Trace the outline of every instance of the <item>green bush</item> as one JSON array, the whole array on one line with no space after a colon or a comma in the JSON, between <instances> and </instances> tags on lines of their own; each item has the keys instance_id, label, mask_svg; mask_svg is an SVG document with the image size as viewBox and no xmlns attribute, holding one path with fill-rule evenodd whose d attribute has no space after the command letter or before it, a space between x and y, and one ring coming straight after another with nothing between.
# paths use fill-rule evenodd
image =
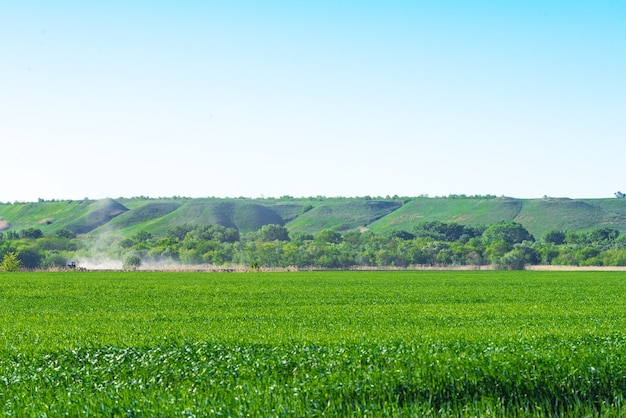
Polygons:
<instances>
[{"instance_id":1,"label":"green bush","mask_svg":"<svg viewBox=\"0 0 626 418\"><path fill-rule=\"evenodd\" d=\"M3 259L2 263L0 263L0 270L7 272L13 272L20 271L22 267L22 264L15 252L10 252L5 255Z\"/></svg>"},{"instance_id":2,"label":"green bush","mask_svg":"<svg viewBox=\"0 0 626 418\"><path fill-rule=\"evenodd\" d=\"M135 270L141 267L142 261L140 257L136 255L133 255L129 256L124 260L123 267L126 270Z\"/></svg>"}]
</instances>

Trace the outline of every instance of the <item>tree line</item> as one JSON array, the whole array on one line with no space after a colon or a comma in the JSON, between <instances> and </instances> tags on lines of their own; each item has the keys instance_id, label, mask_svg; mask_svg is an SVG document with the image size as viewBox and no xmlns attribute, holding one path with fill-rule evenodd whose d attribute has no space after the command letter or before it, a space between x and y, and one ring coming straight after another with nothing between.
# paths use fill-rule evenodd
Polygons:
<instances>
[{"instance_id":1,"label":"tree line","mask_svg":"<svg viewBox=\"0 0 626 418\"><path fill-rule=\"evenodd\" d=\"M36 228L0 233L0 262L10 254L13 262L18 261L20 266L29 269L64 268L73 260L104 257L123 261L125 268L135 268L148 263L193 265L208 264L219 266L246 266L283 268L287 267L345 269L357 267L476 266L490 265L497 269L522 269L528 265L607 266L626 266L626 236L611 228L601 228L588 231L550 231L538 240L519 223L505 222L481 226L470 226L434 221L417 225L410 231L400 230L382 233L351 231L341 232L327 228L315 234L291 233L282 225L266 225L254 232L242 234L236 229L215 225L180 225L169 229L164 236L153 236L150 232L140 231L127 238L89 236L79 237L65 229L46 236Z\"/></svg>"}]
</instances>

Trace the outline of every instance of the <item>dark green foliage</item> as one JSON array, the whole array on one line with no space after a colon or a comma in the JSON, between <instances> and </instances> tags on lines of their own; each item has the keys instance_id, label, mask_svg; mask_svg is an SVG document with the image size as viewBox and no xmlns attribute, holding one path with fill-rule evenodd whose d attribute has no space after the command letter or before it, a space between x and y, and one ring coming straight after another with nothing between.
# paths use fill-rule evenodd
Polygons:
<instances>
[{"instance_id":1,"label":"dark green foliage","mask_svg":"<svg viewBox=\"0 0 626 418\"><path fill-rule=\"evenodd\" d=\"M18 232L17 231L9 230L10 231L6 231L5 236L6 239L9 240L16 240L20 238L20 236Z\"/></svg>"},{"instance_id":2,"label":"dark green foliage","mask_svg":"<svg viewBox=\"0 0 626 418\"><path fill-rule=\"evenodd\" d=\"M68 263L68 259L64 256L59 253L51 252L47 256L42 262L42 267L50 269L58 268L62 268L66 267Z\"/></svg>"},{"instance_id":3,"label":"dark green foliage","mask_svg":"<svg viewBox=\"0 0 626 418\"><path fill-rule=\"evenodd\" d=\"M288 230L284 227L280 225L272 224L264 225L257 233L261 241L269 242L272 241L290 241Z\"/></svg>"},{"instance_id":4,"label":"dark green foliage","mask_svg":"<svg viewBox=\"0 0 626 418\"><path fill-rule=\"evenodd\" d=\"M207 263L217 265L233 264L248 265L255 262L264 267L316 267L341 269L359 266L384 267L437 266L492 265L497 269L523 269L526 265L549 264L582 265L618 265L625 262L619 234L606 230L585 233L583 237L596 237L598 242L584 246L568 244L559 245L544 241L535 243L532 236L521 225L513 223L501 223L487 227L469 227L438 222L429 222L417 228L418 236L401 231L386 235L353 231L343 233L330 229L322 230L314 237L309 234L293 234L289 236L285 227L278 225L266 225L258 231L244 235L241 242L237 230L211 225L182 225L169 230L167 238L153 239L138 239L151 236L139 233L135 238L118 241L121 254L139 254L145 259L180 261L184 264L198 264ZM569 234L556 231L547 237ZM603 251L614 251L605 256Z\"/></svg>"},{"instance_id":5,"label":"dark green foliage","mask_svg":"<svg viewBox=\"0 0 626 418\"><path fill-rule=\"evenodd\" d=\"M196 228L196 226L188 224L182 224L184 225L179 225L172 228L167 231L167 236L173 239L180 241L182 241L188 233Z\"/></svg>"},{"instance_id":6,"label":"dark green foliage","mask_svg":"<svg viewBox=\"0 0 626 418\"><path fill-rule=\"evenodd\" d=\"M620 234L618 230L604 227L606 228L601 228L592 230L588 232L588 242L593 243L608 243L613 241L617 239Z\"/></svg>"},{"instance_id":7,"label":"dark green foliage","mask_svg":"<svg viewBox=\"0 0 626 418\"><path fill-rule=\"evenodd\" d=\"M144 242L144 243L149 241L153 239L153 235L150 233L146 231L140 231L131 237L131 240L137 243Z\"/></svg>"},{"instance_id":8,"label":"dark green foliage","mask_svg":"<svg viewBox=\"0 0 626 418\"><path fill-rule=\"evenodd\" d=\"M47 236L40 239L32 246L35 248L42 251L66 251L70 252L77 251L80 241L75 239L71 239L55 236Z\"/></svg>"},{"instance_id":9,"label":"dark green foliage","mask_svg":"<svg viewBox=\"0 0 626 418\"><path fill-rule=\"evenodd\" d=\"M20 231L20 238L34 239L38 239L43 237L43 233L40 229L34 228L29 228L24 230Z\"/></svg>"},{"instance_id":10,"label":"dark green foliage","mask_svg":"<svg viewBox=\"0 0 626 418\"><path fill-rule=\"evenodd\" d=\"M497 259L494 263L495 268L501 270L523 270L525 266L526 262L523 251L518 249L514 249L497 258Z\"/></svg>"},{"instance_id":11,"label":"dark green foliage","mask_svg":"<svg viewBox=\"0 0 626 418\"><path fill-rule=\"evenodd\" d=\"M416 235L401 230L399 231L392 231L390 235L391 238L398 238L402 240L412 240L416 238Z\"/></svg>"},{"instance_id":12,"label":"dark green foliage","mask_svg":"<svg viewBox=\"0 0 626 418\"><path fill-rule=\"evenodd\" d=\"M198 225L191 228L183 237L184 240L193 241L215 241L221 243L231 243L239 241L240 238L239 231L233 228L228 228L218 225Z\"/></svg>"},{"instance_id":13,"label":"dark green foliage","mask_svg":"<svg viewBox=\"0 0 626 418\"><path fill-rule=\"evenodd\" d=\"M139 268L142 264L142 261L140 257L136 255L130 255L124 260L123 267L126 270L135 270Z\"/></svg>"},{"instance_id":14,"label":"dark green foliage","mask_svg":"<svg viewBox=\"0 0 626 418\"><path fill-rule=\"evenodd\" d=\"M343 234L343 241L348 244L353 245L359 245L363 243L363 234L359 231L349 231ZM411 239L415 237L409 238L412 234L404 233L407 235L401 234L405 232L403 231L396 232L401 235L401 239ZM392 236L394 236L393 234L392 232ZM310 238L313 239L313 237Z\"/></svg>"},{"instance_id":15,"label":"dark green foliage","mask_svg":"<svg viewBox=\"0 0 626 418\"><path fill-rule=\"evenodd\" d=\"M482 237L486 244L502 241L510 245L521 243L525 241L534 241L534 237L520 224L513 222L502 222L500 223L491 225L484 230Z\"/></svg>"},{"instance_id":16,"label":"dark green foliage","mask_svg":"<svg viewBox=\"0 0 626 418\"><path fill-rule=\"evenodd\" d=\"M566 236L563 231L553 230L546 233L543 238L543 241L549 244L562 245L565 241Z\"/></svg>"},{"instance_id":17,"label":"dark green foliage","mask_svg":"<svg viewBox=\"0 0 626 418\"><path fill-rule=\"evenodd\" d=\"M291 241L299 242L301 243L305 241L310 241L314 240L314 236L312 234L304 233L292 233L294 234L290 234L290 237Z\"/></svg>"},{"instance_id":18,"label":"dark green foliage","mask_svg":"<svg viewBox=\"0 0 626 418\"><path fill-rule=\"evenodd\" d=\"M480 236L482 232L479 227L466 226L455 223L447 223L439 221L430 221L417 225L414 230L417 237L426 237L449 242L460 240L464 235L464 240L466 241L472 238Z\"/></svg>"},{"instance_id":19,"label":"dark green foliage","mask_svg":"<svg viewBox=\"0 0 626 418\"><path fill-rule=\"evenodd\" d=\"M41 267L41 263L43 259L43 257L40 251L33 247L26 247L28 248L21 249L18 254L18 258L24 268L31 269L35 269Z\"/></svg>"},{"instance_id":20,"label":"dark green foliage","mask_svg":"<svg viewBox=\"0 0 626 418\"><path fill-rule=\"evenodd\" d=\"M76 238L76 234L66 229L61 229L56 232L56 234L59 238L63 238L70 239Z\"/></svg>"},{"instance_id":21,"label":"dark green foliage","mask_svg":"<svg viewBox=\"0 0 626 418\"><path fill-rule=\"evenodd\" d=\"M338 244L343 240L341 233L338 232L331 229L326 229L321 231L315 236L315 240L322 243L333 244Z\"/></svg>"},{"instance_id":22,"label":"dark green foliage","mask_svg":"<svg viewBox=\"0 0 626 418\"><path fill-rule=\"evenodd\" d=\"M607 244L616 240L620 234L617 230L609 228L599 228L589 231L567 231L564 242L568 244L581 245L596 245Z\"/></svg>"}]
</instances>

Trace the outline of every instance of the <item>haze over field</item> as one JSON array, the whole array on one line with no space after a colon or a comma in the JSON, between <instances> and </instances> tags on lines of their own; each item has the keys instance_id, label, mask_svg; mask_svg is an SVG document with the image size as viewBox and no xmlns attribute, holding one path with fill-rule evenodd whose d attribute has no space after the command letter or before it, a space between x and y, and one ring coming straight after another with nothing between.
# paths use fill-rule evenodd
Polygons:
<instances>
[{"instance_id":1,"label":"haze over field","mask_svg":"<svg viewBox=\"0 0 626 418\"><path fill-rule=\"evenodd\" d=\"M626 188L623 176L626 130L626 3L613 1L492 2L330 1L153 2L91 1L87 2L4 2L0 7L1 94L0 109L0 202L140 196L324 196L489 194L529 198L552 196L600 198Z\"/></svg>"}]
</instances>

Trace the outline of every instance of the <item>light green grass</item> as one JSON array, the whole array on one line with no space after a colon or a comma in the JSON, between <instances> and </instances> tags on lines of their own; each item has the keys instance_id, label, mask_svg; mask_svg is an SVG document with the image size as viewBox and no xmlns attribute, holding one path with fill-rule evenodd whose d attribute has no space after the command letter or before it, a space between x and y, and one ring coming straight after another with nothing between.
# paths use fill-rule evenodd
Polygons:
<instances>
[{"instance_id":1,"label":"light green grass","mask_svg":"<svg viewBox=\"0 0 626 418\"><path fill-rule=\"evenodd\" d=\"M37 228L46 233L65 228L77 218L86 215L89 211L93 201L60 201L56 202L29 203L6 205L0 205L0 216L10 223L11 229L16 230L31 228Z\"/></svg>"},{"instance_id":2,"label":"light green grass","mask_svg":"<svg viewBox=\"0 0 626 418\"><path fill-rule=\"evenodd\" d=\"M412 200L396 211L371 224L370 229L376 232L392 230L403 230L410 232L420 223L432 221L453 222L466 225L483 225L514 220L522 207L522 201L518 199L504 198L482 199L475 198L442 199L419 198Z\"/></svg>"},{"instance_id":3,"label":"light green grass","mask_svg":"<svg viewBox=\"0 0 626 418\"><path fill-rule=\"evenodd\" d=\"M319 272L219 274L195 273L0 273L0 399L0 413L13 416L60 415L125 416L228 415L283 416L332 415L369 416L418 415L447 416L620 416L625 412L624 395L626 388L626 280L618 272Z\"/></svg>"},{"instance_id":4,"label":"light green grass","mask_svg":"<svg viewBox=\"0 0 626 418\"><path fill-rule=\"evenodd\" d=\"M626 202L621 199L597 199L579 200L546 198L548 199L533 199L523 200L522 209L516 217L515 221L522 224L539 239L547 232L553 230L569 230L578 231L589 230L604 227L625 231L625 223L626 217L623 213L626 209Z\"/></svg>"},{"instance_id":5,"label":"light green grass","mask_svg":"<svg viewBox=\"0 0 626 418\"><path fill-rule=\"evenodd\" d=\"M310 233L314 234L325 229L332 229L340 231L355 230L367 226L381 218L388 216L402 206L401 201L385 200L352 200L331 199L320 202L317 202L312 209L302 214L287 224L286 226L291 232Z\"/></svg>"}]
</instances>

